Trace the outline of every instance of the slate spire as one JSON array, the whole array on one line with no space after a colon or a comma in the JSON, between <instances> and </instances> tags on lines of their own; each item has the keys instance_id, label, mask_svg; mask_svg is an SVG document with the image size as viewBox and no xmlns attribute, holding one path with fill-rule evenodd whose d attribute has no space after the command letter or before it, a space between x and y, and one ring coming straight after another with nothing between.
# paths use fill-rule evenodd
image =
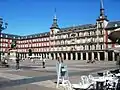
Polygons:
<instances>
[{"instance_id":1,"label":"slate spire","mask_svg":"<svg viewBox=\"0 0 120 90\"><path fill-rule=\"evenodd\" d=\"M98 19L97 20L97 21L104 20L108 21L107 17L104 12L105 11L104 6L103 0L100 0L100 15Z\"/></svg>"},{"instance_id":2,"label":"slate spire","mask_svg":"<svg viewBox=\"0 0 120 90\"><path fill-rule=\"evenodd\" d=\"M52 29L59 29L59 27L57 23L56 10L56 9L55 7L54 14L53 23L51 27L49 28Z\"/></svg>"}]
</instances>

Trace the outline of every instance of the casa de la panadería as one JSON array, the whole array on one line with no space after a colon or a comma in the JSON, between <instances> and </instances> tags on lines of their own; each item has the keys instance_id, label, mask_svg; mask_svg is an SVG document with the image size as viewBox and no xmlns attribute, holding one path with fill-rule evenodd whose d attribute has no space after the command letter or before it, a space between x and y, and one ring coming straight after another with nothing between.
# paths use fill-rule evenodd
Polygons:
<instances>
[{"instance_id":1,"label":"casa de la panader\u00eda","mask_svg":"<svg viewBox=\"0 0 120 90\"><path fill-rule=\"evenodd\" d=\"M27 58L29 50L31 49L32 51L32 55L39 56L40 56L51 59L52 60L56 60L60 55L63 59L64 60L92 60L96 58L99 60L106 61L115 61L118 54L113 50L110 48L113 48L118 45L117 44L113 44L111 40L108 39L108 36L111 32L120 30L120 21L118 20L113 21L109 21L107 17L104 12L105 10L103 5L103 1L101 0L100 3L100 13L99 17L95 20L97 22L94 24L89 24L74 26L62 28L59 28L59 26L57 22L57 18L56 15L54 15L53 22L50 28L49 32L47 32L35 34L23 36L15 35L11 34L1 33L1 46L0 51L2 54L6 54L9 50L11 48L11 44L13 40L16 40L16 48L19 55L22 59Z\"/></svg>"}]
</instances>

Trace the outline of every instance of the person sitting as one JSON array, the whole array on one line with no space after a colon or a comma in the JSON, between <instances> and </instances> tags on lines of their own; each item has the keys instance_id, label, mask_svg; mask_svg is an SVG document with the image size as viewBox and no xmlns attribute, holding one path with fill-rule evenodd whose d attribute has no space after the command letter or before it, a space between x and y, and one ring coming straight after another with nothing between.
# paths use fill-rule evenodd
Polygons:
<instances>
[{"instance_id":1,"label":"person sitting","mask_svg":"<svg viewBox=\"0 0 120 90\"><path fill-rule=\"evenodd\" d=\"M90 63L91 61L92 60L88 60L87 63Z\"/></svg>"},{"instance_id":2,"label":"person sitting","mask_svg":"<svg viewBox=\"0 0 120 90\"><path fill-rule=\"evenodd\" d=\"M90 63L95 63L95 59L94 59L90 61L92 62Z\"/></svg>"}]
</instances>

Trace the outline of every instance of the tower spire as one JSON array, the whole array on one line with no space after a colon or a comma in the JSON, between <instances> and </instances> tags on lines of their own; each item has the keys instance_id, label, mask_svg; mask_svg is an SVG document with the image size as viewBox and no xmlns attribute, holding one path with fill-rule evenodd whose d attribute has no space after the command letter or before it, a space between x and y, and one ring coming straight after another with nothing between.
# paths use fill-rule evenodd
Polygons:
<instances>
[{"instance_id":1,"label":"tower spire","mask_svg":"<svg viewBox=\"0 0 120 90\"><path fill-rule=\"evenodd\" d=\"M53 23L51 27L49 28L51 29L55 29L53 28L58 29L59 29L57 22L56 11L56 7L54 10L54 14Z\"/></svg>"},{"instance_id":2,"label":"tower spire","mask_svg":"<svg viewBox=\"0 0 120 90\"><path fill-rule=\"evenodd\" d=\"M105 16L104 9L104 5L103 0L100 0L100 15L98 19L97 20L97 21L104 20L108 21L107 16Z\"/></svg>"},{"instance_id":3,"label":"tower spire","mask_svg":"<svg viewBox=\"0 0 120 90\"><path fill-rule=\"evenodd\" d=\"M104 16L104 9L103 0L100 0L100 16Z\"/></svg>"},{"instance_id":4,"label":"tower spire","mask_svg":"<svg viewBox=\"0 0 120 90\"><path fill-rule=\"evenodd\" d=\"M104 8L103 1L104 0L100 0L100 6L102 10Z\"/></svg>"},{"instance_id":5,"label":"tower spire","mask_svg":"<svg viewBox=\"0 0 120 90\"><path fill-rule=\"evenodd\" d=\"M56 14L56 7L54 10L54 19L57 19Z\"/></svg>"}]
</instances>

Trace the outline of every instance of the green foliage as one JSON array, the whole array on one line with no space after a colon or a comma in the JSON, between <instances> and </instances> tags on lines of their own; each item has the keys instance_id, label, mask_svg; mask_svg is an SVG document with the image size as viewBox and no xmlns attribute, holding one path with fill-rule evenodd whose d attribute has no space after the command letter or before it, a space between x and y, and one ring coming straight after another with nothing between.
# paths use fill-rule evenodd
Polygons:
<instances>
[{"instance_id":1,"label":"green foliage","mask_svg":"<svg viewBox=\"0 0 120 90\"><path fill-rule=\"evenodd\" d=\"M30 48L29 51L28 55L31 56L32 56L32 50Z\"/></svg>"},{"instance_id":2,"label":"green foliage","mask_svg":"<svg viewBox=\"0 0 120 90\"><path fill-rule=\"evenodd\" d=\"M11 46L11 48L16 48L16 42L17 41L13 40Z\"/></svg>"}]
</instances>

